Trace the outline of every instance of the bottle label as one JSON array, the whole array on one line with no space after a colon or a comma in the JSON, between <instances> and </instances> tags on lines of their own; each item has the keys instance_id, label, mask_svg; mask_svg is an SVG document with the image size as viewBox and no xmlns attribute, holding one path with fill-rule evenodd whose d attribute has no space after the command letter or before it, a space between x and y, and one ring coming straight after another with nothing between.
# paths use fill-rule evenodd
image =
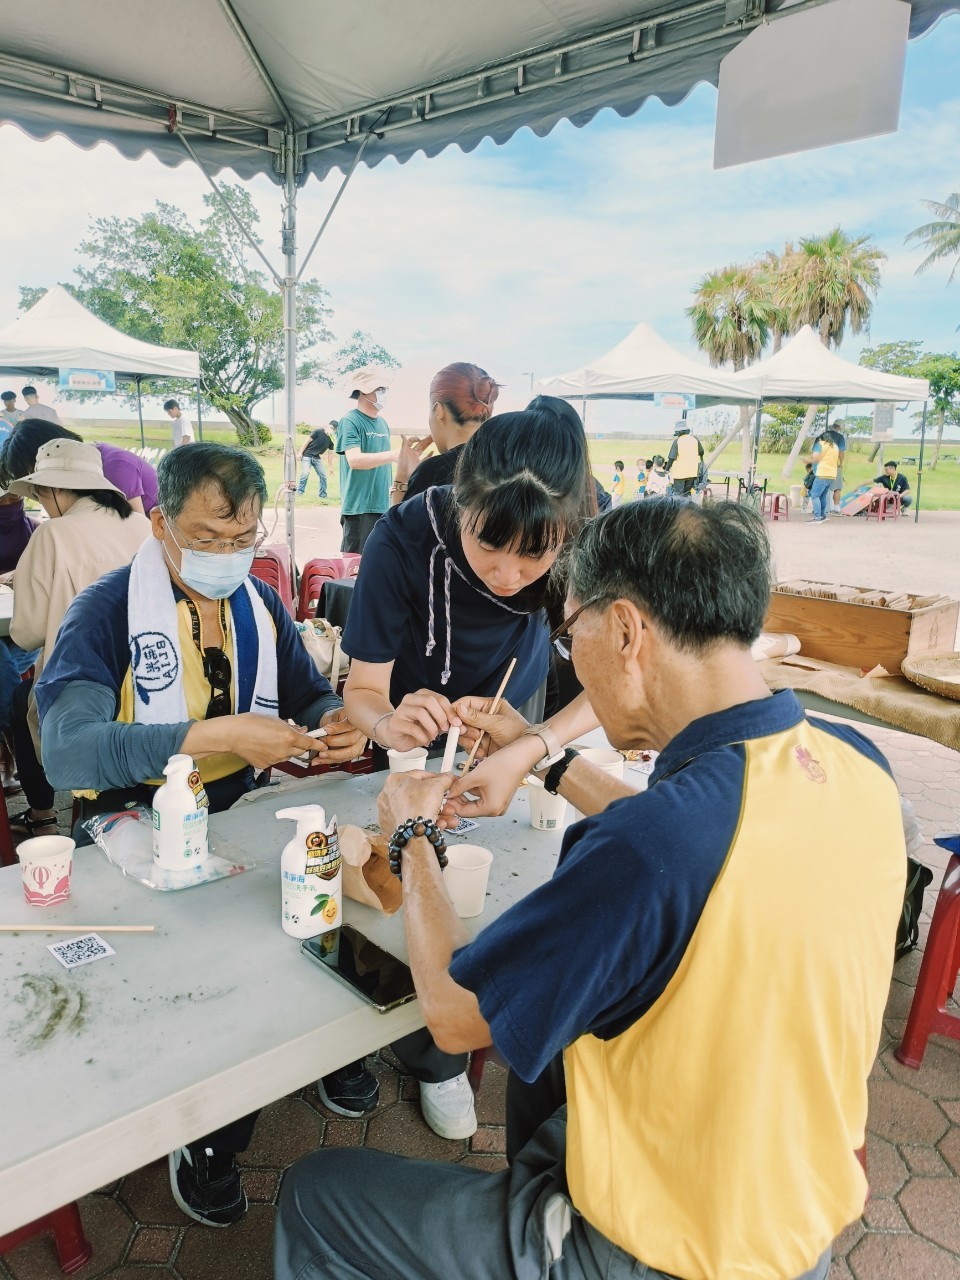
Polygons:
<instances>
[{"instance_id":1,"label":"bottle label","mask_svg":"<svg viewBox=\"0 0 960 1280\"><path fill-rule=\"evenodd\" d=\"M306 840L306 875L315 876L324 881L331 881L340 873L342 862L339 847L338 832L336 828L329 834L319 831L310 833Z\"/></svg>"}]
</instances>

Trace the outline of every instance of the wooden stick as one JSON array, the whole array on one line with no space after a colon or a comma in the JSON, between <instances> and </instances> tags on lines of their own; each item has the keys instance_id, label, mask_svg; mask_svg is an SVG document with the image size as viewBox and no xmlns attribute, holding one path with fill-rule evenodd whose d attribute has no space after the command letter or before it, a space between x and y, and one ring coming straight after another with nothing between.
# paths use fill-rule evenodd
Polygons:
<instances>
[{"instance_id":1,"label":"wooden stick","mask_svg":"<svg viewBox=\"0 0 960 1280\"><path fill-rule=\"evenodd\" d=\"M150 932L155 931L156 925L76 925L53 923L47 924L0 924L0 932L67 932L90 933L127 933Z\"/></svg>"},{"instance_id":2,"label":"wooden stick","mask_svg":"<svg viewBox=\"0 0 960 1280\"><path fill-rule=\"evenodd\" d=\"M506 688L517 662L517 658L513 657L510 662L501 684L490 708L489 714L495 714L498 710ZM469 772L484 735L482 732L472 747L462 770L463 775Z\"/></svg>"}]
</instances>

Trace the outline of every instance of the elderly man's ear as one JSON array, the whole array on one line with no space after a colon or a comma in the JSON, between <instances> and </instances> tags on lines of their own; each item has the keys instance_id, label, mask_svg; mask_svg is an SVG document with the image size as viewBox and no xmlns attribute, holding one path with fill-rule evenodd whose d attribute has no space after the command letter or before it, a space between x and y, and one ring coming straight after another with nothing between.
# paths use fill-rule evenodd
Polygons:
<instances>
[{"instance_id":1,"label":"elderly man's ear","mask_svg":"<svg viewBox=\"0 0 960 1280\"><path fill-rule=\"evenodd\" d=\"M608 612L609 623L613 629L614 650L622 659L626 665L631 665L638 660L649 630L648 624L641 610L630 600L620 599L613 602Z\"/></svg>"}]
</instances>

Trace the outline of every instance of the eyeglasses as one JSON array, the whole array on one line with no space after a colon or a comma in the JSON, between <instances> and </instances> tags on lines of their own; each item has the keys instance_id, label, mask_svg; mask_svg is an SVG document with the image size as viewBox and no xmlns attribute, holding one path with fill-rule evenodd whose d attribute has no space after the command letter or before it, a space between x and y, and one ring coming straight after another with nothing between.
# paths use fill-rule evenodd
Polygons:
<instances>
[{"instance_id":1,"label":"eyeglasses","mask_svg":"<svg viewBox=\"0 0 960 1280\"><path fill-rule=\"evenodd\" d=\"M572 654L573 636L569 634L569 629L585 610L608 598L601 594L589 599L559 625L549 636L549 642L562 659L568 662L572 662Z\"/></svg>"},{"instance_id":2,"label":"eyeglasses","mask_svg":"<svg viewBox=\"0 0 960 1280\"><path fill-rule=\"evenodd\" d=\"M181 551L189 550L202 554L224 554L252 549L259 550L267 536L262 521L258 521L258 531L242 534L233 539L202 538L185 541L181 544L174 536L174 540ZM178 528L175 522L160 508L165 520L172 528Z\"/></svg>"},{"instance_id":3,"label":"eyeglasses","mask_svg":"<svg viewBox=\"0 0 960 1280\"><path fill-rule=\"evenodd\" d=\"M202 656L203 660L203 673L211 688L211 695L204 719L210 719L230 715L232 711L231 700L231 688L232 670L230 660L222 648L212 646L204 648Z\"/></svg>"}]
</instances>

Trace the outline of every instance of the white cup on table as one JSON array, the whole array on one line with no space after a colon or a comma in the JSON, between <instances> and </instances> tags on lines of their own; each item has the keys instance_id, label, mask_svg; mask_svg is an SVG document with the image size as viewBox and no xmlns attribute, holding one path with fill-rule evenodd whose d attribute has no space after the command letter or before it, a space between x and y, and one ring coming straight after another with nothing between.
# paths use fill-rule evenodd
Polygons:
<instances>
[{"instance_id":1,"label":"white cup on table","mask_svg":"<svg viewBox=\"0 0 960 1280\"><path fill-rule=\"evenodd\" d=\"M546 791L543 781L530 774L526 780L531 827L538 830L558 830L563 826L567 804L564 798Z\"/></svg>"},{"instance_id":2,"label":"white cup on table","mask_svg":"<svg viewBox=\"0 0 960 1280\"><path fill-rule=\"evenodd\" d=\"M71 838L58 835L48 835L25 840L17 847L17 854L20 862L24 897L31 905L44 906L57 905L70 897L70 881L75 843Z\"/></svg>"},{"instance_id":3,"label":"white cup on table","mask_svg":"<svg viewBox=\"0 0 960 1280\"><path fill-rule=\"evenodd\" d=\"M422 770L426 769L427 753L427 748L420 747L405 751L400 751L393 749L388 749L389 772L394 773L399 773Z\"/></svg>"},{"instance_id":4,"label":"white cup on table","mask_svg":"<svg viewBox=\"0 0 960 1280\"><path fill-rule=\"evenodd\" d=\"M612 748L606 747L587 747L578 749L581 758L610 776L622 781L624 776L625 761L621 753ZM571 806L571 821L580 821L585 815Z\"/></svg>"},{"instance_id":5,"label":"white cup on table","mask_svg":"<svg viewBox=\"0 0 960 1280\"><path fill-rule=\"evenodd\" d=\"M443 876L448 895L459 917L470 918L481 914L484 908L486 891L493 854L481 845L458 844L446 847L448 863L443 872Z\"/></svg>"}]
</instances>

